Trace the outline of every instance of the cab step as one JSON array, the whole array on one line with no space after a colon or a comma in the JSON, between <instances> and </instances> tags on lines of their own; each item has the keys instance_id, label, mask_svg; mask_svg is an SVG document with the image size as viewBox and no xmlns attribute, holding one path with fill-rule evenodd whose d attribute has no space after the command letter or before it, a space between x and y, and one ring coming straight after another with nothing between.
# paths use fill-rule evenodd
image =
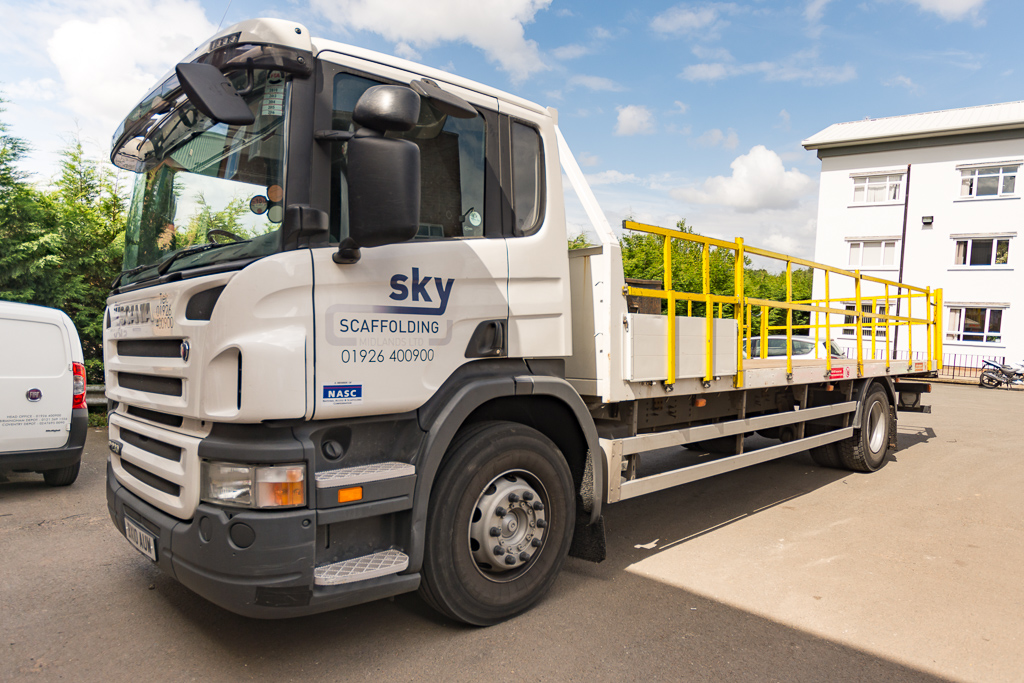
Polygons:
<instances>
[{"instance_id":1,"label":"cab step","mask_svg":"<svg viewBox=\"0 0 1024 683\"><path fill-rule=\"evenodd\" d=\"M328 586L339 585L372 579L401 572L407 568L409 563L409 557L401 551L391 549L368 555L318 567L314 571L314 581L315 585Z\"/></svg>"},{"instance_id":2,"label":"cab step","mask_svg":"<svg viewBox=\"0 0 1024 683\"><path fill-rule=\"evenodd\" d=\"M416 473L415 466L407 463L395 462L386 462L325 471L316 474L316 488L334 488L354 486L370 482L380 481L412 475Z\"/></svg>"}]
</instances>

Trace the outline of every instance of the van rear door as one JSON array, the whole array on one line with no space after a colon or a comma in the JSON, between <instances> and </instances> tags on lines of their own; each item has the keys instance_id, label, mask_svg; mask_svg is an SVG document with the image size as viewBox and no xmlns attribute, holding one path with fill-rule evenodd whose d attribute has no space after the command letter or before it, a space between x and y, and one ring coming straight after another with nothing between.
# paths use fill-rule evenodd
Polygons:
<instances>
[{"instance_id":1,"label":"van rear door","mask_svg":"<svg viewBox=\"0 0 1024 683\"><path fill-rule=\"evenodd\" d=\"M67 442L72 414L73 374L70 344L67 333L53 310L29 306L18 307L16 311L0 310L0 451L20 451L59 448Z\"/></svg>"}]
</instances>

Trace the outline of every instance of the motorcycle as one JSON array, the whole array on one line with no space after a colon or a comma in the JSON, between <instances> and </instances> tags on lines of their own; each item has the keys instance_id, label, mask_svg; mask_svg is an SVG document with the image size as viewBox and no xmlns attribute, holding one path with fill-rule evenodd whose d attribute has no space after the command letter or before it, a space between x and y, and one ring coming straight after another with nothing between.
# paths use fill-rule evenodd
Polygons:
<instances>
[{"instance_id":1,"label":"motorcycle","mask_svg":"<svg viewBox=\"0 0 1024 683\"><path fill-rule=\"evenodd\" d=\"M979 386L986 388L997 388L1001 386L1009 389L1013 386L1024 384L1024 363L1000 365L991 361L985 360L982 372L979 378Z\"/></svg>"}]
</instances>

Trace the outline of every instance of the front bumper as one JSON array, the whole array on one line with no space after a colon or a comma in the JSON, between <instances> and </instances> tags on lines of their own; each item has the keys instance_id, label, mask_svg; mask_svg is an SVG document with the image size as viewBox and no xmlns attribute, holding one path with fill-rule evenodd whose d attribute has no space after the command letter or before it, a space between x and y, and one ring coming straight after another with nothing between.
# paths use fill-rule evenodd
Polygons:
<instances>
[{"instance_id":1,"label":"front bumper","mask_svg":"<svg viewBox=\"0 0 1024 683\"><path fill-rule=\"evenodd\" d=\"M0 470L41 472L71 466L80 462L86 438L88 426L88 409L82 408L72 410L71 425L67 442L59 448L28 451L0 452Z\"/></svg>"},{"instance_id":2,"label":"front bumper","mask_svg":"<svg viewBox=\"0 0 1024 683\"><path fill-rule=\"evenodd\" d=\"M266 512L229 510L201 502L191 520L183 521L167 515L134 495L117 481L108 461L107 474L107 495L108 511L115 526L125 535L125 515L156 537L156 564L165 572L202 597L232 612L255 618L282 618L317 613L371 601L415 590L419 586L420 574L391 575L338 586L316 586L313 575L316 558L317 511L307 509Z\"/></svg>"}]
</instances>

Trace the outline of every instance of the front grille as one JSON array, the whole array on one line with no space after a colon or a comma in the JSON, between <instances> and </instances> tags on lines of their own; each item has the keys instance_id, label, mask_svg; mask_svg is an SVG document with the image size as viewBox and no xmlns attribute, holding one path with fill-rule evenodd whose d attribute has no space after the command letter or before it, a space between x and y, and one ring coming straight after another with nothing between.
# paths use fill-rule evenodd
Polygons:
<instances>
[{"instance_id":1,"label":"front grille","mask_svg":"<svg viewBox=\"0 0 1024 683\"><path fill-rule=\"evenodd\" d=\"M163 458L176 462L180 462L182 453L180 448L156 439L151 438L123 428L119 431L121 440L138 448Z\"/></svg>"},{"instance_id":2,"label":"front grille","mask_svg":"<svg viewBox=\"0 0 1024 683\"><path fill-rule=\"evenodd\" d=\"M167 358L181 358L181 339L159 339L157 340L122 340L117 342L117 352L119 356L134 357Z\"/></svg>"},{"instance_id":3,"label":"front grille","mask_svg":"<svg viewBox=\"0 0 1024 683\"><path fill-rule=\"evenodd\" d=\"M122 459L121 464L125 471L143 483L159 491L176 497L180 495L181 491L181 487L139 467L131 463L126 460Z\"/></svg>"},{"instance_id":4,"label":"front grille","mask_svg":"<svg viewBox=\"0 0 1024 683\"><path fill-rule=\"evenodd\" d=\"M157 394L180 397L183 392L183 383L180 378L164 377L125 372L117 372L118 385L123 388Z\"/></svg>"},{"instance_id":5,"label":"front grille","mask_svg":"<svg viewBox=\"0 0 1024 683\"><path fill-rule=\"evenodd\" d=\"M135 406L128 405L125 410L129 415L167 426L177 428L182 426L184 418L180 416L168 414Z\"/></svg>"}]
</instances>

